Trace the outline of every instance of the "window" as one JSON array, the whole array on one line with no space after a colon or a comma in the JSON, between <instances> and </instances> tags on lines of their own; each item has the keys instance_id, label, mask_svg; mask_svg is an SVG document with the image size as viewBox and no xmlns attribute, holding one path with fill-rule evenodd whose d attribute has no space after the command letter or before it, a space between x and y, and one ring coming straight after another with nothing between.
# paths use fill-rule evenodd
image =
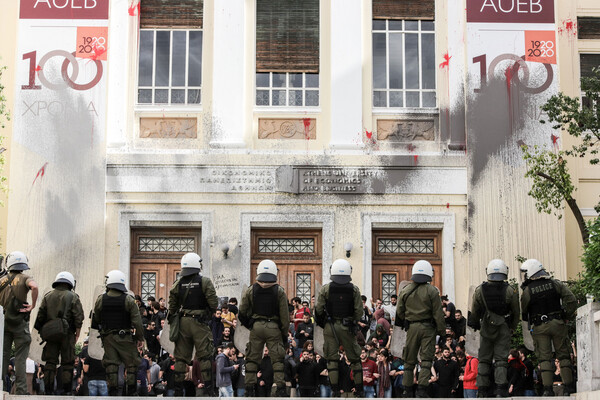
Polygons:
<instances>
[{"instance_id":1,"label":"window","mask_svg":"<svg viewBox=\"0 0 600 400\"><path fill-rule=\"evenodd\" d=\"M319 106L319 74L297 73L256 73L256 105L263 106Z\"/></svg>"},{"instance_id":2,"label":"window","mask_svg":"<svg viewBox=\"0 0 600 400\"><path fill-rule=\"evenodd\" d=\"M296 273L296 296L300 298L302 301L306 301L310 302L311 298L311 289L312 273Z\"/></svg>"},{"instance_id":3,"label":"window","mask_svg":"<svg viewBox=\"0 0 600 400\"><path fill-rule=\"evenodd\" d=\"M142 272L141 275L141 291L140 295L145 302L149 296L153 296L151 297L156 297L156 273Z\"/></svg>"},{"instance_id":4,"label":"window","mask_svg":"<svg viewBox=\"0 0 600 400\"><path fill-rule=\"evenodd\" d=\"M580 54L580 74L581 78L590 78L594 76L593 71L594 67L600 69L600 54ZM582 87L582 105L585 107L594 107L593 100L586 97ZM595 107L599 107L598 103Z\"/></svg>"},{"instance_id":5,"label":"window","mask_svg":"<svg viewBox=\"0 0 600 400\"><path fill-rule=\"evenodd\" d=\"M427 20L414 20L374 19L373 25L373 107L403 108L410 107L436 107L435 76L435 45L434 22Z\"/></svg>"},{"instance_id":6,"label":"window","mask_svg":"<svg viewBox=\"0 0 600 400\"><path fill-rule=\"evenodd\" d=\"M397 273L382 273L381 292L381 298L384 304L390 304L392 295L397 295Z\"/></svg>"},{"instance_id":7,"label":"window","mask_svg":"<svg viewBox=\"0 0 600 400\"><path fill-rule=\"evenodd\" d=\"M174 2L166 2L162 0L145 0L141 3L140 22L138 81L138 104L161 104L196 105L201 103L202 66L202 34L203 0L178 0Z\"/></svg>"},{"instance_id":8,"label":"window","mask_svg":"<svg viewBox=\"0 0 600 400\"><path fill-rule=\"evenodd\" d=\"M255 102L257 106L292 107L315 107L319 105L319 0L257 0L256 29L256 93Z\"/></svg>"}]
</instances>

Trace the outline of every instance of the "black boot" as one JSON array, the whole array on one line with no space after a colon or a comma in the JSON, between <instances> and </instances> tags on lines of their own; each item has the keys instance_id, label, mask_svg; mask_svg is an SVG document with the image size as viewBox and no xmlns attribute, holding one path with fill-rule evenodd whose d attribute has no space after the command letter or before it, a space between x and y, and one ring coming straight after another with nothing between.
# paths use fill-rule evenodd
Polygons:
<instances>
[{"instance_id":1,"label":"black boot","mask_svg":"<svg viewBox=\"0 0 600 400\"><path fill-rule=\"evenodd\" d=\"M245 386L245 397L254 397L256 396L255 391L255 386L253 385L249 385Z\"/></svg>"},{"instance_id":2,"label":"black boot","mask_svg":"<svg viewBox=\"0 0 600 400\"><path fill-rule=\"evenodd\" d=\"M509 385L498 385L495 392L496 393L496 397L499 398L509 397L508 386Z\"/></svg>"},{"instance_id":3,"label":"black boot","mask_svg":"<svg viewBox=\"0 0 600 400\"><path fill-rule=\"evenodd\" d=\"M480 386L478 389L477 398L487 398L488 396L488 394L489 388L487 387Z\"/></svg>"},{"instance_id":4,"label":"black boot","mask_svg":"<svg viewBox=\"0 0 600 400\"><path fill-rule=\"evenodd\" d=\"M275 395L277 397L289 397L288 392L287 394L286 387L284 386L278 386L276 390Z\"/></svg>"},{"instance_id":5,"label":"black boot","mask_svg":"<svg viewBox=\"0 0 600 400\"><path fill-rule=\"evenodd\" d=\"M402 395L403 398L413 398L413 390L412 386L408 387L405 387L405 388Z\"/></svg>"},{"instance_id":6,"label":"black boot","mask_svg":"<svg viewBox=\"0 0 600 400\"><path fill-rule=\"evenodd\" d=\"M63 384L63 396L71 396L73 395L72 390L72 382L68 382Z\"/></svg>"},{"instance_id":7,"label":"black boot","mask_svg":"<svg viewBox=\"0 0 600 400\"><path fill-rule=\"evenodd\" d=\"M364 393L364 389L362 384L356 384L355 382L354 389L354 397L357 398L363 398L365 397Z\"/></svg>"},{"instance_id":8,"label":"black boot","mask_svg":"<svg viewBox=\"0 0 600 400\"><path fill-rule=\"evenodd\" d=\"M419 398L427 398L429 397L427 393L427 386L418 385L416 393L416 397Z\"/></svg>"},{"instance_id":9,"label":"black boot","mask_svg":"<svg viewBox=\"0 0 600 400\"><path fill-rule=\"evenodd\" d=\"M544 390L542 396L550 397L554 397L554 393L553 388L552 386L544 386Z\"/></svg>"},{"instance_id":10,"label":"black boot","mask_svg":"<svg viewBox=\"0 0 600 400\"><path fill-rule=\"evenodd\" d=\"M114 396L118 396L118 387L109 387L109 396L116 397Z\"/></svg>"},{"instance_id":11,"label":"black boot","mask_svg":"<svg viewBox=\"0 0 600 400\"><path fill-rule=\"evenodd\" d=\"M331 385L331 397L335 398L339 398L341 396L340 392L339 385Z\"/></svg>"},{"instance_id":12,"label":"black boot","mask_svg":"<svg viewBox=\"0 0 600 400\"><path fill-rule=\"evenodd\" d=\"M183 382L175 382L174 385L174 397L183 397L184 395L184 387Z\"/></svg>"}]
</instances>

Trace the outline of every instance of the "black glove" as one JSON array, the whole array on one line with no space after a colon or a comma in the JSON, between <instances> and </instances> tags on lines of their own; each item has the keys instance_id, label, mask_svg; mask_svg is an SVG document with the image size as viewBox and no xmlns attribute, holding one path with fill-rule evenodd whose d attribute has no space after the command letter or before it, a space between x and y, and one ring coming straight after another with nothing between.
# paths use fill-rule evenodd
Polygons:
<instances>
[{"instance_id":1,"label":"black glove","mask_svg":"<svg viewBox=\"0 0 600 400\"><path fill-rule=\"evenodd\" d=\"M403 329L404 329L405 324L405 320L403 319L396 318L394 322L394 325Z\"/></svg>"},{"instance_id":2,"label":"black glove","mask_svg":"<svg viewBox=\"0 0 600 400\"><path fill-rule=\"evenodd\" d=\"M474 319L470 311L468 312L467 325L476 331L481 329L480 321Z\"/></svg>"},{"instance_id":3,"label":"black glove","mask_svg":"<svg viewBox=\"0 0 600 400\"><path fill-rule=\"evenodd\" d=\"M326 322L326 318L325 314L320 314L322 315L316 314L315 317L316 324L320 327L324 329Z\"/></svg>"}]
</instances>

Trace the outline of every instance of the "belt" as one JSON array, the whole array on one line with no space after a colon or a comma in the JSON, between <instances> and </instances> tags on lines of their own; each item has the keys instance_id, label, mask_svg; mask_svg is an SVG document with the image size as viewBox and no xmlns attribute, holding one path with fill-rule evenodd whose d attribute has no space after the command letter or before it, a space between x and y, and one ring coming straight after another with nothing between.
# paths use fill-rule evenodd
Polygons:
<instances>
[{"instance_id":1,"label":"belt","mask_svg":"<svg viewBox=\"0 0 600 400\"><path fill-rule=\"evenodd\" d=\"M538 315L531 319L534 326L538 326L544 323L547 323L551 321L551 320L560 319L563 317L559 314L555 313L551 314Z\"/></svg>"},{"instance_id":2,"label":"belt","mask_svg":"<svg viewBox=\"0 0 600 400\"><path fill-rule=\"evenodd\" d=\"M127 335L131 335L131 330L124 330L126 329L116 330L117 329L107 332L107 334L118 335L122 337Z\"/></svg>"},{"instance_id":3,"label":"belt","mask_svg":"<svg viewBox=\"0 0 600 400\"><path fill-rule=\"evenodd\" d=\"M411 324L416 323L433 323L432 319L423 319L425 320L409 321Z\"/></svg>"}]
</instances>

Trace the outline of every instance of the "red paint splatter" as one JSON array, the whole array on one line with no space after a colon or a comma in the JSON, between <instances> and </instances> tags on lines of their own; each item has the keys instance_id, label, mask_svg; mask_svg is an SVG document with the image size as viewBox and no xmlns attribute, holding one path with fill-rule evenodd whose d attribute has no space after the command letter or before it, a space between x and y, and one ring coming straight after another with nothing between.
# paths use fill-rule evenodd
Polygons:
<instances>
[{"instance_id":1,"label":"red paint splatter","mask_svg":"<svg viewBox=\"0 0 600 400\"><path fill-rule=\"evenodd\" d=\"M577 33L577 22L569 18L569 19L564 20L562 24L558 29L559 34L567 34L575 36Z\"/></svg>"},{"instance_id":2,"label":"red paint splatter","mask_svg":"<svg viewBox=\"0 0 600 400\"><path fill-rule=\"evenodd\" d=\"M446 205L447 210L448 208L449 210L450 205L448 202Z\"/></svg>"},{"instance_id":3,"label":"red paint splatter","mask_svg":"<svg viewBox=\"0 0 600 400\"><path fill-rule=\"evenodd\" d=\"M439 68L444 68L448 67L449 69L449 63L452 56L448 56L450 55L447 53L443 56L444 60L446 60L439 64Z\"/></svg>"},{"instance_id":4,"label":"red paint splatter","mask_svg":"<svg viewBox=\"0 0 600 400\"><path fill-rule=\"evenodd\" d=\"M407 145L407 150L412 153L416 148L416 146L415 146L411 143Z\"/></svg>"},{"instance_id":5,"label":"red paint splatter","mask_svg":"<svg viewBox=\"0 0 600 400\"><path fill-rule=\"evenodd\" d=\"M42 69L41 66L38 65L35 69L36 72L42 71L40 70Z\"/></svg>"},{"instance_id":6,"label":"red paint splatter","mask_svg":"<svg viewBox=\"0 0 600 400\"><path fill-rule=\"evenodd\" d=\"M106 49L104 48L100 48L96 45L98 44L94 44L90 58L95 61L96 61L98 57L99 57L106 52Z\"/></svg>"},{"instance_id":7,"label":"red paint splatter","mask_svg":"<svg viewBox=\"0 0 600 400\"><path fill-rule=\"evenodd\" d=\"M303 118L304 132L305 138L306 140L310 140L310 131L311 119L309 118Z\"/></svg>"},{"instance_id":8,"label":"red paint splatter","mask_svg":"<svg viewBox=\"0 0 600 400\"><path fill-rule=\"evenodd\" d=\"M48 162L46 162L38 171L35 178L34 179L32 183L32 187L38 177L43 177L45 173L45 169L48 164Z\"/></svg>"},{"instance_id":9,"label":"red paint splatter","mask_svg":"<svg viewBox=\"0 0 600 400\"><path fill-rule=\"evenodd\" d=\"M418 155L414 155L413 158L414 158L414 162L417 163L418 162L418 158L419 156Z\"/></svg>"},{"instance_id":10,"label":"red paint splatter","mask_svg":"<svg viewBox=\"0 0 600 400\"><path fill-rule=\"evenodd\" d=\"M366 135L368 139L371 139L373 134L373 132L371 131L366 131Z\"/></svg>"},{"instance_id":11,"label":"red paint splatter","mask_svg":"<svg viewBox=\"0 0 600 400\"><path fill-rule=\"evenodd\" d=\"M557 142L559 138L559 137L554 135L553 133L551 136L552 142L553 144L557 144Z\"/></svg>"},{"instance_id":12,"label":"red paint splatter","mask_svg":"<svg viewBox=\"0 0 600 400\"><path fill-rule=\"evenodd\" d=\"M132 1L128 9L128 14L131 16L139 16L140 14L140 3L138 0L137 4L133 4L135 3L135 0L132 0ZM136 12L137 9L137 14Z\"/></svg>"},{"instance_id":13,"label":"red paint splatter","mask_svg":"<svg viewBox=\"0 0 600 400\"><path fill-rule=\"evenodd\" d=\"M508 107L510 127L511 133L513 130L513 114L512 95L511 91L512 79L515 73L517 73L519 66L517 61L513 65L506 68L505 73L507 89L508 103Z\"/></svg>"}]
</instances>

